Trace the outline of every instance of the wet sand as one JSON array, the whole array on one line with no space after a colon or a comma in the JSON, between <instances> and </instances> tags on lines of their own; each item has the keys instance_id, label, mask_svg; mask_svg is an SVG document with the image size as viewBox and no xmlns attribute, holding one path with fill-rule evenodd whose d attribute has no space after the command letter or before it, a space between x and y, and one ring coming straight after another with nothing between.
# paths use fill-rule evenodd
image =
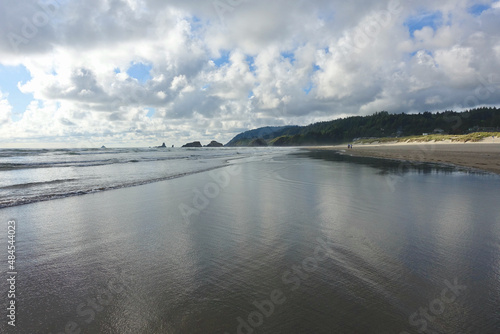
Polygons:
<instances>
[{"instance_id":1,"label":"wet sand","mask_svg":"<svg viewBox=\"0 0 500 334\"><path fill-rule=\"evenodd\" d=\"M468 143L413 143L379 144L355 145L353 149L347 149L346 145L340 146L321 147L321 149L328 149L337 150L343 153L358 156L362 156L400 160L449 164L477 169L500 174L500 142L493 142Z\"/></svg>"},{"instance_id":2,"label":"wet sand","mask_svg":"<svg viewBox=\"0 0 500 334\"><path fill-rule=\"evenodd\" d=\"M19 273L16 297L18 317L14 331L5 320L0 322L0 333L70 333L114 333L160 334L171 333L207 334L216 333L416 333L425 317L409 318L421 308L429 311L428 333L497 333L500 298L500 240L498 196L500 177L474 174L459 177L438 168L429 173L384 169L388 161L381 159L369 164L330 160L329 156L340 157L332 151L239 160L241 170L231 166L160 182L0 209L5 226L9 218L16 221L16 269ZM453 303L438 303L446 281L455 286ZM9 239L0 237L0 249L7 249ZM8 299L3 297L0 306L6 313ZM7 273L7 263L4 259L0 271ZM447 309L435 309L436 302Z\"/></svg>"}]
</instances>

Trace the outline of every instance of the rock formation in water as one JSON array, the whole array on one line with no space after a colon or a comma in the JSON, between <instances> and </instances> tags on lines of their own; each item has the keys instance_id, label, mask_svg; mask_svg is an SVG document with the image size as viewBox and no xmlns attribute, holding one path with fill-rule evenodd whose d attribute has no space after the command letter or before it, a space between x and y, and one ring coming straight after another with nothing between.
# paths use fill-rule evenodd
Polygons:
<instances>
[{"instance_id":1,"label":"rock formation in water","mask_svg":"<svg viewBox=\"0 0 500 334\"><path fill-rule=\"evenodd\" d=\"M210 141L212 142L204 147L223 147L224 145L216 141Z\"/></svg>"},{"instance_id":2,"label":"rock formation in water","mask_svg":"<svg viewBox=\"0 0 500 334\"><path fill-rule=\"evenodd\" d=\"M181 147L188 148L199 148L203 147L199 141L194 141L196 142L188 143L186 144Z\"/></svg>"}]
</instances>

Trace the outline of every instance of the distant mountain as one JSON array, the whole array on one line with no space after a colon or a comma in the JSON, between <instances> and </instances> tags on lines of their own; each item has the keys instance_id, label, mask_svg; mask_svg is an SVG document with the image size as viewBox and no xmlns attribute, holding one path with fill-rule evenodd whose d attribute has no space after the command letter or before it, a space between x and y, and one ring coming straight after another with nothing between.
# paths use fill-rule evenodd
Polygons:
<instances>
[{"instance_id":1,"label":"distant mountain","mask_svg":"<svg viewBox=\"0 0 500 334\"><path fill-rule=\"evenodd\" d=\"M299 131L300 127L298 126L283 126L281 127L265 127L247 131L240 134L234 137L231 141L226 144L226 146L255 146L251 143L256 139L260 139L269 140L282 135ZM261 145L255 145L258 146L263 146Z\"/></svg>"},{"instance_id":2,"label":"distant mountain","mask_svg":"<svg viewBox=\"0 0 500 334\"><path fill-rule=\"evenodd\" d=\"M251 146L257 142L261 147L265 144L272 146L329 145L350 142L354 139L359 138L386 137L397 137L419 135L426 133L437 133L460 134L479 131L500 131L500 109L483 107L462 112L447 111L434 113L427 112L415 114L390 114L385 111L379 112L369 116L358 116L317 123L305 126L266 127L244 132L233 138L226 146Z\"/></svg>"}]
</instances>

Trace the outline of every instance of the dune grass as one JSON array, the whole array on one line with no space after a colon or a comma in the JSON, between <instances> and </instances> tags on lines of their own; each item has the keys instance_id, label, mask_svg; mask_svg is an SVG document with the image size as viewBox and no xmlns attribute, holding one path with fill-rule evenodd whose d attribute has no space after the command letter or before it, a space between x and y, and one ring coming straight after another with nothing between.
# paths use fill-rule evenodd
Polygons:
<instances>
[{"instance_id":1,"label":"dune grass","mask_svg":"<svg viewBox=\"0 0 500 334\"><path fill-rule=\"evenodd\" d=\"M362 139L355 142L355 144L394 143L409 143L416 142L414 143L425 142L438 142L442 141L461 142L465 143L468 142L477 142L481 141L486 138L491 137L500 137L500 132L476 132L472 133L463 135L448 135L432 134L424 136L411 136L396 138L382 138Z\"/></svg>"}]
</instances>

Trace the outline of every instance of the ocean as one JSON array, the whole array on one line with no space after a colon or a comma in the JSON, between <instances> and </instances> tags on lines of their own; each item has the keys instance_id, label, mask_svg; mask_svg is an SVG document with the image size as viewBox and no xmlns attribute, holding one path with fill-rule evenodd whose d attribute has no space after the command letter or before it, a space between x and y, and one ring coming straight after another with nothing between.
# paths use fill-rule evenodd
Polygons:
<instances>
[{"instance_id":1,"label":"ocean","mask_svg":"<svg viewBox=\"0 0 500 334\"><path fill-rule=\"evenodd\" d=\"M270 154L284 150L258 150L250 148L225 148L213 149L205 148L201 149L195 148L116 148L109 149L0 149L0 208L59 198L133 186L170 179L217 168L236 160Z\"/></svg>"},{"instance_id":2,"label":"ocean","mask_svg":"<svg viewBox=\"0 0 500 334\"><path fill-rule=\"evenodd\" d=\"M427 333L495 334L500 332L500 237L499 176L445 166L345 156L331 151L263 148L245 149L130 150L2 151L2 191L1 225L5 236L0 238L2 280L7 280L8 221L16 221L16 327L8 325L8 284L2 286L0 333L78 333L195 333L237 334L280 333L408 334Z\"/></svg>"}]
</instances>

